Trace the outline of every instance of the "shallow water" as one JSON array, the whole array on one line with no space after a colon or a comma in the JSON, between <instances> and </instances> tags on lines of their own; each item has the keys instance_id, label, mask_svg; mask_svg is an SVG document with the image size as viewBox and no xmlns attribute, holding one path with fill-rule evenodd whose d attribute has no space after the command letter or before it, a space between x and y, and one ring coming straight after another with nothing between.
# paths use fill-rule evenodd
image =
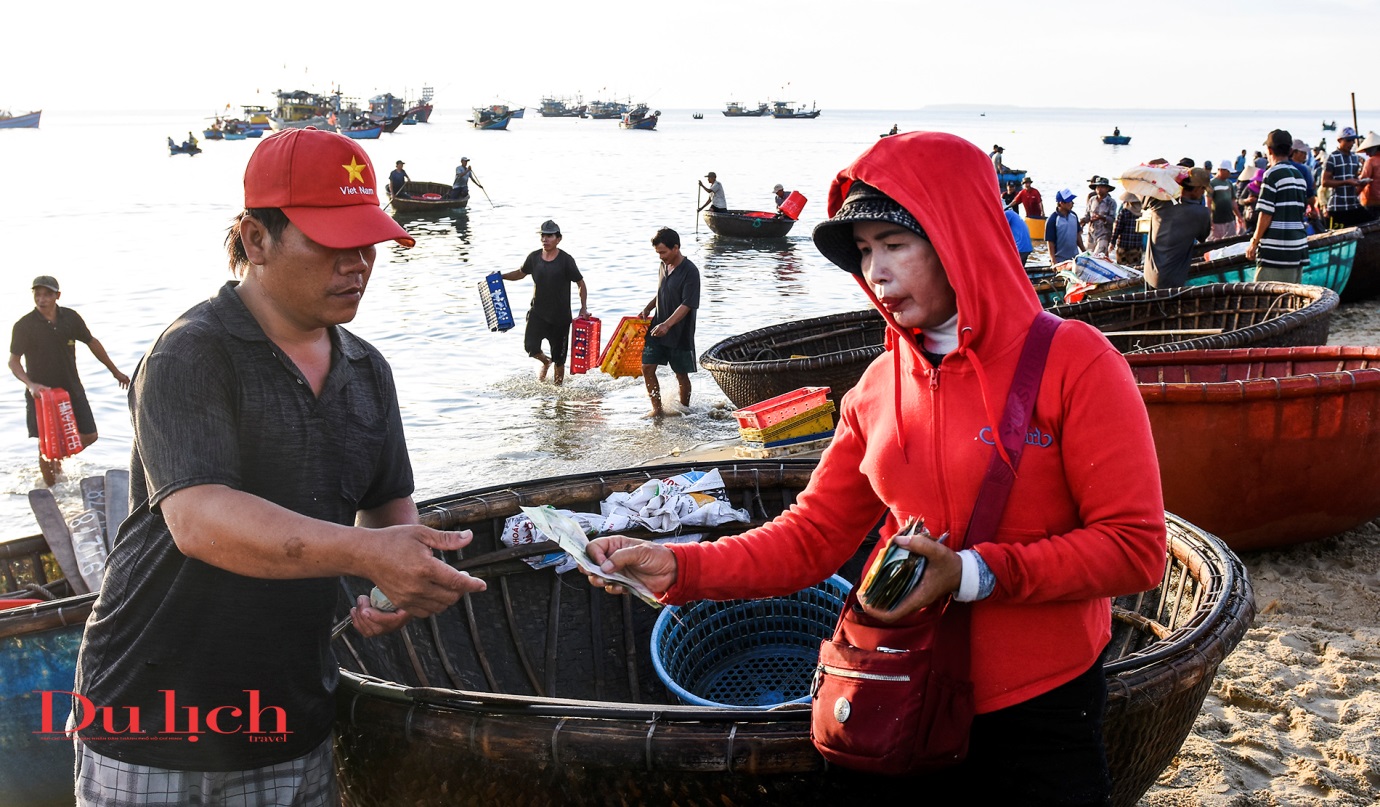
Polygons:
<instances>
[{"instance_id":1,"label":"shallow water","mask_svg":"<svg viewBox=\"0 0 1380 807\"><path fill-rule=\"evenodd\" d=\"M656 132L621 131L613 121L545 119L532 112L502 133L470 129L463 110L441 108L429 124L406 127L363 145L383 174L400 158L414 180L449 182L460 156L468 156L489 196L475 188L470 210L458 216L401 219L417 240L416 248L381 247L372 282L352 331L376 345L394 366L420 499L474 486L631 464L736 434L728 403L707 372L696 372L691 411L655 424L640 418L649 407L639 379L569 375L564 389L535 381L537 365L522 350L521 326L502 334L487 331L475 286L489 271L514 269L539 243L535 230L544 219L555 218L589 285L589 311L601 318L606 341L621 317L637 313L654 294L657 262L649 238L662 225L680 230L686 254L702 269L703 293L696 348L701 352L725 337L765 325L866 307L854 281L822 259L807 237L824 212L828 180L888 128L952 130L986 149L1005 145L1008 165L1028 169L1047 200L1064 185L1083 195L1090 174L1108 175L1157 156L1215 161L1260 141L1267 130L1280 125L1316 144L1323 113L1112 111L1014 109L884 112L826 110L818 120L726 119L712 109L699 121L687 110L668 111ZM0 130L0 231L7 255L0 314L12 323L32 307L28 284L36 274L55 274L64 286L63 304L78 310L126 374L167 324L229 279L221 243L228 220L239 208L243 167L256 141L202 142L203 155L168 156L164 141L205 123L198 111L95 114L45 111L42 130ZM761 244L714 238L696 218L696 180L711 169L720 174L731 208L768 209L773 183L800 190L811 200L789 238ZM75 510L80 477L127 464L131 433L124 394L84 347L78 347L78 361L102 436L99 442L69 461L56 493L65 508ZM39 481L34 442L25 435L22 388L13 380L0 397L0 536L10 538L37 532L24 494ZM1098 138L1116 126L1134 137L1130 146L1103 146ZM529 282L507 283L520 318L530 296Z\"/></svg>"}]
</instances>

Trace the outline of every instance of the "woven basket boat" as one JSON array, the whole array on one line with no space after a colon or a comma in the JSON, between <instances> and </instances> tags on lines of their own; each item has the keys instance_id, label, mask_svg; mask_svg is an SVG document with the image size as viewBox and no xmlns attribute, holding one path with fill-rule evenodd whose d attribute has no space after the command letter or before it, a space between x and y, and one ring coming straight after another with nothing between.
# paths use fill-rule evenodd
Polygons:
<instances>
[{"instance_id":1,"label":"woven basket boat","mask_svg":"<svg viewBox=\"0 0 1380 807\"><path fill-rule=\"evenodd\" d=\"M1361 237L1357 245L1350 279L1341 294L1342 302L1353 302L1372 298L1380 294L1380 220L1357 228Z\"/></svg>"},{"instance_id":2,"label":"woven basket boat","mask_svg":"<svg viewBox=\"0 0 1380 807\"><path fill-rule=\"evenodd\" d=\"M78 649L96 593L74 596L40 534L0 543L0 599L44 600L38 603L0 611L0 761L0 803L22 805L72 804L74 753L72 743L45 738L36 733L42 725L41 697L36 692L72 690Z\"/></svg>"},{"instance_id":3,"label":"woven basket boat","mask_svg":"<svg viewBox=\"0 0 1380 807\"><path fill-rule=\"evenodd\" d=\"M1148 410L1160 465L1166 506L1219 536L1236 551L1288 545L1332 536L1380 516L1380 413L1380 347L1295 347L1127 356Z\"/></svg>"},{"instance_id":4,"label":"woven basket boat","mask_svg":"<svg viewBox=\"0 0 1380 807\"><path fill-rule=\"evenodd\" d=\"M827 769L809 741L809 709L743 710L678 705L653 672L649 640L657 612L629 596L613 597L589 587L583 577L530 569L497 541L504 519L523 505L547 504L592 512L610 492L633 489L654 474L670 476L695 467L672 465L561 477L461 494L423 505L423 521L437 529L472 529L476 538L454 565L485 576L490 588L445 612L388 636L366 640L347 630L334 646L342 668L336 762L347 803L355 806L429 804L783 804L887 794L893 782L845 775ZM1109 691L1106 736L1118 807L1131 807L1168 763L1190 729L1221 660L1236 646L1254 614L1251 592L1241 565L1219 540L1173 517L1165 576L1157 590L1117 600L1106 669ZM810 478L814 460L743 462L719 467L735 506L748 508L754 519L767 519L789 506ZM342 582L341 612L370 585L364 581ZM875 534L840 574L855 582ZM518 548L530 554L550 551L545 543Z\"/></svg>"},{"instance_id":5,"label":"woven basket boat","mask_svg":"<svg viewBox=\"0 0 1380 807\"><path fill-rule=\"evenodd\" d=\"M1336 292L1322 287L1277 283L1233 283L1183 287L1108 297L1049 308L1050 312L1063 318L1084 321L1097 327L1121 353L1153 353L1199 349L1217 349L1255 347L1279 347L1326 344L1331 314L1340 301Z\"/></svg>"},{"instance_id":6,"label":"woven basket boat","mask_svg":"<svg viewBox=\"0 0 1380 807\"><path fill-rule=\"evenodd\" d=\"M1303 270L1301 281L1304 285L1321 286L1340 293L1348 287L1359 242L1362 235L1357 227L1321 233L1308 237L1309 263ZM1257 265L1242 254L1211 260L1202 260L1202 252L1195 249L1195 258L1185 282L1186 287L1222 283L1240 283L1253 282ZM1148 290L1142 278L1133 278L1100 284L1086 291L1084 300L1143 291ZM1062 303L1066 289L1065 278L1031 279L1043 305L1048 307ZM1247 240L1245 235L1198 245L1202 247L1218 248Z\"/></svg>"},{"instance_id":7,"label":"woven basket boat","mask_svg":"<svg viewBox=\"0 0 1380 807\"><path fill-rule=\"evenodd\" d=\"M468 201L468 195L460 198L450 198L452 187L444 183L420 181L410 181L404 189L406 196L389 197L394 213L420 213L443 212L465 208Z\"/></svg>"},{"instance_id":8,"label":"woven basket boat","mask_svg":"<svg viewBox=\"0 0 1380 807\"><path fill-rule=\"evenodd\" d=\"M886 323L875 310L870 309L778 324L731 337L712 346L700 358L700 365L712 375L730 401L739 409L805 386L827 386L831 388L830 397L838 408L844 393L854 386L868 365L883 352Z\"/></svg>"}]
</instances>

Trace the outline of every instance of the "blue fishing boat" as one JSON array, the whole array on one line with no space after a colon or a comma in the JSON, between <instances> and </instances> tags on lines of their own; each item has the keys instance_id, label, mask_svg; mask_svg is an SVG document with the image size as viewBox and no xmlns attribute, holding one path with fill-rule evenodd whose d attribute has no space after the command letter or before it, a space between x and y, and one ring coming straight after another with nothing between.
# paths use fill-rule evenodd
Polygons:
<instances>
[{"instance_id":1,"label":"blue fishing boat","mask_svg":"<svg viewBox=\"0 0 1380 807\"><path fill-rule=\"evenodd\" d=\"M1128 145L1132 137L1124 135L1107 135L1102 137L1102 141L1104 144L1115 145Z\"/></svg>"},{"instance_id":2,"label":"blue fishing boat","mask_svg":"<svg viewBox=\"0 0 1380 807\"><path fill-rule=\"evenodd\" d=\"M516 119L520 119L524 118L525 111L525 107L518 107L511 110L510 113L510 117Z\"/></svg>"},{"instance_id":3,"label":"blue fishing boat","mask_svg":"<svg viewBox=\"0 0 1380 807\"><path fill-rule=\"evenodd\" d=\"M244 133L248 138L253 139L257 139L262 137L264 130L262 129L249 129Z\"/></svg>"},{"instance_id":4,"label":"blue fishing boat","mask_svg":"<svg viewBox=\"0 0 1380 807\"><path fill-rule=\"evenodd\" d=\"M202 152L202 151L195 143L185 142L181 144L175 144L170 141L168 147L171 155L186 154L193 156Z\"/></svg>"},{"instance_id":5,"label":"blue fishing boat","mask_svg":"<svg viewBox=\"0 0 1380 807\"><path fill-rule=\"evenodd\" d=\"M248 132L233 132L227 131L223 133L223 139L232 141L237 140L244 140L248 138Z\"/></svg>"},{"instance_id":6,"label":"blue fishing boat","mask_svg":"<svg viewBox=\"0 0 1380 807\"><path fill-rule=\"evenodd\" d=\"M485 130L506 130L512 116L507 106L499 105L494 105L487 108L475 108L471 122L474 128Z\"/></svg>"},{"instance_id":7,"label":"blue fishing boat","mask_svg":"<svg viewBox=\"0 0 1380 807\"><path fill-rule=\"evenodd\" d=\"M632 109L622 115L619 124L621 128L633 130L653 130L657 124L661 111L650 111L646 104L639 103Z\"/></svg>"},{"instance_id":8,"label":"blue fishing boat","mask_svg":"<svg viewBox=\"0 0 1380 807\"><path fill-rule=\"evenodd\" d=\"M19 115L13 115L7 111L0 109L0 129L17 128L38 128L41 114L41 110L31 112Z\"/></svg>"},{"instance_id":9,"label":"blue fishing boat","mask_svg":"<svg viewBox=\"0 0 1380 807\"><path fill-rule=\"evenodd\" d=\"M337 132L352 139L379 139L383 130L382 124L364 124L350 127L337 127Z\"/></svg>"},{"instance_id":10,"label":"blue fishing boat","mask_svg":"<svg viewBox=\"0 0 1380 807\"><path fill-rule=\"evenodd\" d=\"M44 560L50 549L42 535L0 542L0 591L0 623L0 701L0 798L0 802L17 805L44 805L73 804L73 743L62 734L71 699L50 694L46 717L43 694L73 691L77 655L87 618L97 594L74 595L69 583L60 577L48 582ZM56 730L51 735L41 733L46 727Z\"/></svg>"},{"instance_id":11,"label":"blue fishing boat","mask_svg":"<svg viewBox=\"0 0 1380 807\"><path fill-rule=\"evenodd\" d=\"M793 108L790 101L776 101L773 106L771 114L773 118L782 119L813 119L819 117L820 111L812 104L809 110L802 105L797 109Z\"/></svg>"},{"instance_id":12,"label":"blue fishing boat","mask_svg":"<svg viewBox=\"0 0 1380 807\"><path fill-rule=\"evenodd\" d=\"M1015 183L1020 184L1026 175L1027 171L1007 171L998 173L997 176L999 187L1005 187L1007 183Z\"/></svg>"},{"instance_id":13,"label":"blue fishing boat","mask_svg":"<svg viewBox=\"0 0 1380 807\"><path fill-rule=\"evenodd\" d=\"M203 130L203 135L206 140L222 140L225 136L221 130L212 128Z\"/></svg>"}]
</instances>

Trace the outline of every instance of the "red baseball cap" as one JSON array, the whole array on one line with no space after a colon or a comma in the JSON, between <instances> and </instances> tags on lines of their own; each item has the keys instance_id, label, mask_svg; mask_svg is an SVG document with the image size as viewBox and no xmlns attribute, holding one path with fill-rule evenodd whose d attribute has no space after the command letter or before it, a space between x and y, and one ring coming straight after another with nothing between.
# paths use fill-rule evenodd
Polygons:
<instances>
[{"instance_id":1,"label":"red baseball cap","mask_svg":"<svg viewBox=\"0 0 1380 807\"><path fill-rule=\"evenodd\" d=\"M367 155L355 141L340 134L308 128L282 130L263 139L252 154L244 173L245 208L278 208L310 239L329 248L350 249L392 240L411 248L416 241L379 206L374 169Z\"/></svg>"}]
</instances>

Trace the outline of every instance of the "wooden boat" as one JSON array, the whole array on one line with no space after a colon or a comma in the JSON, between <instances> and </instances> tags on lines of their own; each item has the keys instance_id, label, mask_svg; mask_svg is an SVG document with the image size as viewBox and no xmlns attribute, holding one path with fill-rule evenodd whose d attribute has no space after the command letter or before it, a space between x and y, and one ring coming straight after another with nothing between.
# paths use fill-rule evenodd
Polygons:
<instances>
[{"instance_id":1,"label":"wooden boat","mask_svg":"<svg viewBox=\"0 0 1380 807\"><path fill-rule=\"evenodd\" d=\"M1007 183L1015 183L1019 185L1023 180L1028 172L1026 171L1005 171L997 174L999 187L1006 187Z\"/></svg>"},{"instance_id":2,"label":"wooden boat","mask_svg":"<svg viewBox=\"0 0 1380 807\"><path fill-rule=\"evenodd\" d=\"M768 104L764 102L759 102L755 108L750 109L735 101L726 102L726 107L721 113L726 117L762 117L768 114Z\"/></svg>"},{"instance_id":3,"label":"wooden boat","mask_svg":"<svg viewBox=\"0 0 1380 807\"><path fill-rule=\"evenodd\" d=\"M560 99L549 97L542 99L538 112L544 117L565 117L582 118L586 116L587 107L578 98L573 105L569 104L567 99Z\"/></svg>"},{"instance_id":4,"label":"wooden boat","mask_svg":"<svg viewBox=\"0 0 1380 807\"><path fill-rule=\"evenodd\" d=\"M697 113L692 113L692 118L696 120L701 120L705 117L703 113L695 112Z\"/></svg>"},{"instance_id":5,"label":"wooden boat","mask_svg":"<svg viewBox=\"0 0 1380 807\"><path fill-rule=\"evenodd\" d=\"M1380 465L1374 459L1380 447L1380 347L1328 347L1204 350L1127 357L1150 416L1160 467L1166 507L1218 535L1237 551L1281 546L1324 538L1358 526L1380 516Z\"/></svg>"},{"instance_id":6,"label":"wooden boat","mask_svg":"<svg viewBox=\"0 0 1380 807\"><path fill-rule=\"evenodd\" d=\"M193 144L183 143L185 144L171 145L168 146L171 155L182 154L195 155L203 152L199 147Z\"/></svg>"},{"instance_id":7,"label":"wooden boat","mask_svg":"<svg viewBox=\"0 0 1380 807\"><path fill-rule=\"evenodd\" d=\"M1132 137L1124 135L1107 135L1101 137L1103 144L1116 145L1128 145Z\"/></svg>"},{"instance_id":8,"label":"wooden boat","mask_svg":"<svg viewBox=\"0 0 1380 807\"><path fill-rule=\"evenodd\" d=\"M248 138L248 132L233 132L227 131L222 133L223 139L229 141L244 140Z\"/></svg>"},{"instance_id":9,"label":"wooden boat","mask_svg":"<svg viewBox=\"0 0 1380 807\"><path fill-rule=\"evenodd\" d=\"M773 118L782 119L813 119L818 117L821 112L812 104L811 108L807 109L803 106L797 109L792 107L790 102L777 101L774 105L771 113Z\"/></svg>"},{"instance_id":10,"label":"wooden boat","mask_svg":"<svg viewBox=\"0 0 1380 807\"><path fill-rule=\"evenodd\" d=\"M805 386L828 386L835 406L840 408L842 396L855 385L868 365L883 353L886 323L874 308L778 324L730 337L710 347L699 359L700 366L712 375L728 399L739 409Z\"/></svg>"},{"instance_id":11,"label":"wooden boat","mask_svg":"<svg viewBox=\"0 0 1380 807\"><path fill-rule=\"evenodd\" d=\"M525 107L516 107L511 110L510 114L512 118L516 119L520 119L524 118L525 114Z\"/></svg>"},{"instance_id":12,"label":"wooden boat","mask_svg":"<svg viewBox=\"0 0 1380 807\"><path fill-rule=\"evenodd\" d=\"M410 120L413 124L417 122L428 123L433 110L432 101L434 97L434 89L430 87L422 87L421 98L404 112L405 118L404 125Z\"/></svg>"},{"instance_id":13,"label":"wooden boat","mask_svg":"<svg viewBox=\"0 0 1380 807\"><path fill-rule=\"evenodd\" d=\"M1335 131L1337 127L1335 120L1331 122L1325 121L1321 123L1321 127L1323 131Z\"/></svg>"},{"instance_id":14,"label":"wooden boat","mask_svg":"<svg viewBox=\"0 0 1380 807\"><path fill-rule=\"evenodd\" d=\"M352 139L380 139L383 129L381 125L372 123L365 123L347 127L337 126L336 128L337 132Z\"/></svg>"},{"instance_id":15,"label":"wooden boat","mask_svg":"<svg viewBox=\"0 0 1380 807\"><path fill-rule=\"evenodd\" d=\"M400 114L383 119L381 125L384 133L391 133L396 131L403 123L407 116Z\"/></svg>"},{"instance_id":16,"label":"wooden boat","mask_svg":"<svg viewBox=\"0 0 1380 807\"><path fill-rule=\"evenodd\" d=\"M475 129L488 130L506 130L511 117L506 106L496 105L488 108L477 108L473 110L473 117L470 121Z\"/></svg>"},{"instance_id":17,"label":"wooden boat","mask_svg":"<svg viewBox=\"0 0 1380 807\"><path fill-rule=\"evenodd\" d=\"M1269 283L1217 285L1146 292L1051 308L1053 314L1094 324L1122 353L1326 344L1331 313L1338 303L1336 292L1321 288ZM710 347L699 359L700 366L711 374L730 401L739 408L806 386L828 386L836 406L841 406L841 397L855 385L868 365L884 351L885 321L874 309L782 323L733 336Z\"/></svg>"},{"instance_id":18,"label":"wooden boat","mask_svg":"<svg viewBox=\"0 0 1380 807\"><path fill-rule=\"evenodd\" d=\"M207 140L222 140L225 138L225 134L219 129L208 128L208 129L203 130L203 137Z\"/></svg>"},{"instance_id":19,"label":"wooden boat","mask_svg":"<svg viewBox=\"0 0 1380 807\"><path fill-rule=\"evenodd\" d=\"M620 119L620 128L631 130L642 130L647 131L654 130L661 114L659 110L651 111L646 104L639 103L622 115Z\"/></svg>"},{"instance_id":20,"label":"wooden boat","mask_svg":"<svg viewBox=\"0 0 1380 807\"><path fill-rule=\"evenodd\" d=\"M1336 292L1322 287L1279 283L1234 283L1183 287L1100 298L1048 308L1054 315L1095 325L1122 354L1173 352L1188 350L1323 345L1327 343L1331 314L1340 302Z\"/></svg>"},{"instance_id":21,"label":"wooden boat","mask_svg":"<svg viewBox=\"0 0 1380 807\"><path fill-rule=\"evenodd\" d=\"M390 201L395 213L421 213L450 211L466 208L468 201L468 196L457 198L449 198L453 187L447 184L432 182L409 181L404 190L404 195L392 197Z\"/></svg>"},{"instance_id":22,"label":"wooden boat","mask_svg":"<svg viewBox=\"0 0 1380 807\"><path fill-rule=\"evenodd\" d=\"M1372 298L1380 294L1380 220L1356 228L1360 236L1357 242L1350 277L1346 285L1341 291L1342 302L1354 302Z\"/></svg>"},{"instance_id":23,"label":"wooden boat","mask_svg":"<svg viewBox=\"0 0 1380 807\"><path fill-rule=\"evenodd\" d=\"M1303 270L1302 281L1304 285L1321 286L1341 293L1348 285L1361 232L1359 228L1346 229L1316 234L1308 237L1309 251L1309 265ZM1254 262L1241 254L1212 260L1198 260L1191 264L1186 286L1197 286L1215 283L1247 283L1253 281L1257 269ZM1100 284L1084 291L1084 299L1143 291L1147 288L1142 278L1131 278ZM1068 288L1064 278L1056 277L1034 285L1044 307L1060 304ZM1215 248L1247 240L1247 235L1207 243Z\"/></svg>"},{"instance_id":24,"label":"wooden boat","mask_svg":"<svg viewBox=\"0 0 1380 807\"><path fill-rule=\"evenodd\" d=\"M24 114L14 115L7 111L0 109L0 129L25 128L38 128L42 110L32 111Z\"/></svg>"},{"instance_id":25,"label":"wooden boat","mask_svg":"<svg viewBox=\"0 0 1380 807\"><path fill-rule=\"evenodd\" d=\"M715 211L707 208L703 214L704 220L711 231L720 236L750 239L781 238L789 233L796 221L787 217L779 216L775 213L763 211Z\"/></svg>"},{"instance_id":26,"label":"wooden boat","mask_svg":"<svg viewBox=\"0 0 1380 807\"><path fill-rule=\"evenodd\" d=\"M628 112L631 108L629 104L615 101L605 102L596 100L589 103L587 107L587 114L591 119L600 120L610 119L615 120L620 119L624 113Z\"/></svg>"},{"instance_id":27,"label":"wooden boat","mask_svg":"<svg viewBox=\"0 0 1380 807\"><path fill-rule=\"evenodd\" d=\"M365 640L348 630L334 644L343 672L338 700L337 765L342 788L354 805L473 804L819 804L825 799L888 795L895 781L828 771L809 740L809 708L737 709L677 705L655 674L648 648L656 611L630 596L613 597L588 587L582 577L532 569L514 558L551 550L552 543L505 549L497 538L505 519L527 503L597 512L599 502L612 492L630 490L652 477L689 471L694 465L674 465L567 476L487 488L424 503L423 523L445 530L471 529L476 537L454 564L486 578L490 587L444 613L384 637ZM1157 590L1116 600L1113 640L1105 656L1108 695L1105 735L1117 807L1131 807L1172 759L1196 718L1219 664L1243 636L1254 613L1251 591L1240 562L1219 540L1172 516L1166 572ZM815 461L738 462L720 467L729 497L759 520L772 517L791 504L807 482ZM371 584L354 579L341 585L341 615ZM875 533L841 572L855 582Z\"/></svg>"}]
</instances>

